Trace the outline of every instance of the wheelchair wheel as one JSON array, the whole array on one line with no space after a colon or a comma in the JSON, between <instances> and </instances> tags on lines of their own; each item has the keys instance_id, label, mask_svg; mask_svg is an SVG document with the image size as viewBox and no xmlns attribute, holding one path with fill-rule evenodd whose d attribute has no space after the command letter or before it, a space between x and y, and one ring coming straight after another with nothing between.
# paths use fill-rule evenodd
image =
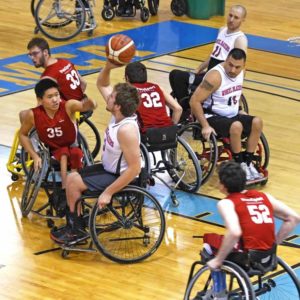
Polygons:
<instances>
[{"instance_id":1,"label":"wheelchair wheel","mask_svg":"<svg viewBox=\"0 0 300 300\"><path fill-rule=\"evenodd\" d=\"M102 12L101 13L102 18L106 21L111 21L115 16L115 10L113 8L109 7L107 8L103 8Z\"/></svg>"},{"instance_id":2,"label":"wheelchair wheel","mask_svg":"<svg viewBox=\"0 0 300 300\"><path fill-rule=\"evenodd\" d=\"M240 105L241 107L244 112L249 113L249 109L247 101L244 95L242 94L241 93L240 101Z\"/></svg>"},{"instance_id":3,"label":"wheelchair wheel","mask_svg":"<svg viewBox=\"0 0 300 300\"><path fill-rule=\"evenodd\" d=\"M20 157L22 168L26 176L30 175L29 174L29 170L31 166L33 163L33 161L29 154L24 148L23 146L21 149ZM36 152L40 151L39 150L39 146L40 144L36 129L32 129L29 134L29 137Z\"/></svg>"},{"instance_id":4,"label":"wheelchair wheel","mask_svg":"<svg viewBox=\"0 0 300 300\"><path fill-rule=\"evenodd\" d=\"M178 141L177 148L165 151L162 151L162 156L165 161L171 165L167 169L169 174L175 183L179 181L179 187L183 190L187 192L196 192L200 187L202 179L202 172L197 158L195 154L190 146L182 137L178 137Z\"/></svg>"},{"instance_id":5,"label":"wheelchair wheel","mask_svg":"<svg viewBox=\"0 0 300 300\"><path fill-rule=\"evenodd\" d=\"M225 273L226 277L226 289L228 294L226 299L232 299L255 300L256 298L251 283L247 274L242 268L237 265L229 261L225 261L220 269ZM199 269L189 282L185 293L184 300L201 299L210 299L209 295L211 294L212 289L213 285L213 281L211 275L211 271L208 266L204 266L200 269Z\"/></svg>"},{"instance_id":6,"label":"wheelchair wheel","mask_svg":"<svg viewBox=\"0 0 300 300\"><path fill-rule=\"evenodd\" d=\"M85 138L81 133L82 132L78 132L78 142L81 149L83 153L83 166L89 166L94 164L94 160L92 154L89 149L88 144Z\"/></svg>"},{"instance_id":7,"label":"wheelchair wheel","mask_svg":"<svg viewBox=\"0 0 300 300\"><path fill-rule=\"evenodd\" d=\"M171 9L172 13L176 16L183 16L187 11L187 5L185 0L172 0L171 3Z\"/></svg>"},{"instance_id":8,"label":"wheelchair wheel","mask_svg":"<svg viewBox=\"0 0 300 300\"><path fill-rule=\"evenodd\" d=\"M85 24L85 20L86 16L85 11L85 7L82 0L71 1L53 0L40 0L36 6L35 15L35 19L37 26L42 33L49 38L58 41L64 41L68 40L72 38L81 32Z\"/></svg>"},{"instance_id":9,"label":"wheelchair wheel","mask_svg":"<svg viewBox=\"0 0 300 300\"><path fill-rule=\"evenodd\" d=\"M141 8L140 17L142 22L147 22L149 18L150 15L149 10L148 8L144 7Z\"/></svg>"},{"instance_id":10,"label":"wheelchair wheel","mask_svg":"<svg viewBox=\"0 0 300 300\"><path fill-rule=\"evenodd\" d=\"M260 139L257 149L254 154L254 163L258 169L258 170L263 169L261 170L266 170L268 166L269 162L270 155L270 151L268 143L266 138L264 134L262 132Z\"/></svg>"},{"instance_id":11,"label":"wheelchair wheel","mask_svg":"<svg viewBox=\"0 0 300 300\"><path fill-rule=\"evenodd\" d=\"M213 173L217 163L218 155L218 151L217 142L215 136L211 134L209 142L202 137L201 131L201 127L199 123L191 123L179 129L178 134L181 137L188 143L193 150L198 160L202 172L202 176L201 185L207 182L210 177Z\"/></svg>"},{"instance_id":12,"label":"wheelchair wheel","mask_svg":"<svg viewBox=\"0 0 300 300\"><path fill-rule=\"evenodd\" d=\"M151 15L153 16L157 15L158 11L158 4L159 6L158 0L148 0L148 4L149 10Z\"/></svg>"},{"instance_id":13,"label":"wheelchair wheel","mask_svg":"<svg viewBox=\"0 0 300 300\"><path fill-rule=\"evenodd\" d=\"M79 129L83 136L84 134L85 139L87 142L91 153L93 158L96 158L100 150L101 146L101 140L99 132L95 125L94 126L93 122L88 119L83 119L85 120L79 122L80 124Z\"/></svg>"},{"instance_id":14,"label":"wheelchair wheel","mask_svg":"<svg viewBox=\"0 0 300 300\"><path fill-rule=\"evenodd\" d=\"M133 263L141 261L152 255L158 248L163 240L165 228L165 221L164 214L160 205L156 199L144 189L134 186L129 186L113 196L111 203L105 208L100 210L96 202L90 216L89 226L92 239L97 249L106 257L116 262L123 263Z\"/></svg>"},{"instance_id":15,"label":"wheelchair wheel","mask_svg":"<svg viewBox=\"0 0 300 300\"><path fill-rule=\"evenodd\" d=\"M35 16L35 11L36 5L35 4L35 0L31 0L30 8L32 16L33 16L34 19Z\"/></svg>"},{"instance_id":16,"label":"wheelchair wheel","mask_svg":"<svg viewBox=\"0 0 300 300\"><path fill-rule=\"evenodd\" d=\"M297 276L291 267L284 262L281 258L277 257L278 261L278 266L276 270L272 273L268 273L257 280L256 281L256 277L253 277L253 286L256 294L260 300L273 299L300 299L300 285L299 280Z\"/></svg>"},{"instance_id":17,"label":"wheelchair wheel","mask_svg":"<svg viewBox=\"0 0 300 300\"><path fill-rule=\"evenodd\" d=\"M42 151L40 154L42 161L42 167L36 172L34 172L34 168L33 164L31 165L27 178L23 192L21 202L21 208L22 216L25 217L28 215L32 208L34 204L36 199L43 180L44 178L47 167L47 163L48 158L46 152Z\"/></svg>"}]
</instances>

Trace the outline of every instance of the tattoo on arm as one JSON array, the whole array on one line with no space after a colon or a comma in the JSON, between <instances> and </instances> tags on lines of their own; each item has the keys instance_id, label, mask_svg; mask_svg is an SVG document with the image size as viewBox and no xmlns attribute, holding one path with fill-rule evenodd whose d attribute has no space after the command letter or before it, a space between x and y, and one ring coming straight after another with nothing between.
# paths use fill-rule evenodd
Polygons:
<instances>
[{"instance_id":1,"label":"tattoo on arm","mask_svg":"<svg viewBox=\"0 0 300 300\"><path fill-rule=\"evenodd\" d=\"M214 86L205 79L204 79L201 84L201 88L202 87L205 89L209 91L212 91L214 87Z\"/></svg>"}]
</instances>

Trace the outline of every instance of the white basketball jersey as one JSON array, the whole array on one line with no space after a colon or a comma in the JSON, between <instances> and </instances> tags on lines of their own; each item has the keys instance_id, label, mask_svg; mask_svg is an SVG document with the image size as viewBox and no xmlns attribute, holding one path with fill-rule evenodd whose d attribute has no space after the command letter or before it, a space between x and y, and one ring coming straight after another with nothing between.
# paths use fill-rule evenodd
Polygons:
<instances>
[{"instance_id":1,"label":"white basketball jersey","mask_svg":"<svg viewBox=\"0 0 300 300\"><path fill-rule=\"evenodd\" d=\"M223 66L219 64L209 71L215 70L219 72L221 76L221 84L219 88L213 93L204 101L203 106L206 118L210 117L214 114L230 118L236 116L239 110L239 101L242 93L242 89L244 74L243 70L236 78L232 78L227 75Z\"/></svg>"},{"instance_id":2,"label":"white basketball jersey","mask_svg":"<svg viewBox=\"0 0 300 300\"><path fill-rule=\"evenodd\" d=\"M116 118L112 117L111 121L106 130L104 136L104 142L103 147L102 162L105 170L111 173L117 174L121 173L127 169L127 163L123 156L117 136L119 128L125 124L134 124L138 133L139 137L139 143L140 139L139 128L137 122L137 117L135 114L134 116L128 117L117 123L115 123L115 119Z\"/></svg>"},{"instance_id":3,"label":"white basketball jersey","mask_svg":"<svg viewBox=\"0 0 300 300\"><path fill-rule=\"evenodd\" d=\"M246 37L244 33L241 31L236 32L232 33L227 33L227 27L225 27L219 31L214 47L211 57L212 57L218 60L225 61L230 51L234 48L235 40L239 37L243 36Z\"/></svg>"}]
</instances>

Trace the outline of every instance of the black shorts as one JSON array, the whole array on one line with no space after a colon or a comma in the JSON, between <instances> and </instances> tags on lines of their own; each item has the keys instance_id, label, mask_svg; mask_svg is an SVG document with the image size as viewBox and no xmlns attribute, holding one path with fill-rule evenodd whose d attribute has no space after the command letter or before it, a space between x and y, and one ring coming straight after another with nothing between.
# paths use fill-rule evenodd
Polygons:
<instances>
[{"instance_id":1,"label":"black shorts","mask_svg":"<svg viewBox=\"0 0 300 300\"><path fill-rule=\"evenodd\" d=\"M104 168L102 164L95 164L95 165L84 167L79 173L81 176L83 181L90 191L102 191L116 180L119 176L108 172L104 170Z\"/></svg>"},{"instance_id":2,"label":"black shorts","mask_svg":"<svg viewBox=\"0 0 300 300\"><path fill-rule=\"evenodd\" d=\"M218 136L223 137L229 137L229 134L230 128L233 122L238 121L242 123L243 128L242 137L247 137L250 135L252 126L252 121L254 117L255 116L244 115L240 114L236 116L231 118L220 116L214 116L207 118L207 120L209 124L216 132Z\"/></svg>"}]
</instances>

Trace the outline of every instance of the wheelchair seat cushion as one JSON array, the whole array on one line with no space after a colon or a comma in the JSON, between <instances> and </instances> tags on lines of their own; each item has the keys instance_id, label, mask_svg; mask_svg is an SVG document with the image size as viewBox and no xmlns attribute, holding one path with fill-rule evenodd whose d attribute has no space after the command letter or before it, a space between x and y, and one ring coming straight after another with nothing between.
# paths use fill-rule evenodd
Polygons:
<instances>
[{"instance_id":1,"label":"wheelchair seat cushion","mask_svg":"<svg viewBox=\"0 0 300 300\"><path fill-rule=\"evenodd\" d=\"M169 149L173 149L177 147L177 124L172 126L157 128L151 128L147 129L145 134L142 135L142 141L150 152L155 151L159 151Z\"/></svg>"}]
</instances>

